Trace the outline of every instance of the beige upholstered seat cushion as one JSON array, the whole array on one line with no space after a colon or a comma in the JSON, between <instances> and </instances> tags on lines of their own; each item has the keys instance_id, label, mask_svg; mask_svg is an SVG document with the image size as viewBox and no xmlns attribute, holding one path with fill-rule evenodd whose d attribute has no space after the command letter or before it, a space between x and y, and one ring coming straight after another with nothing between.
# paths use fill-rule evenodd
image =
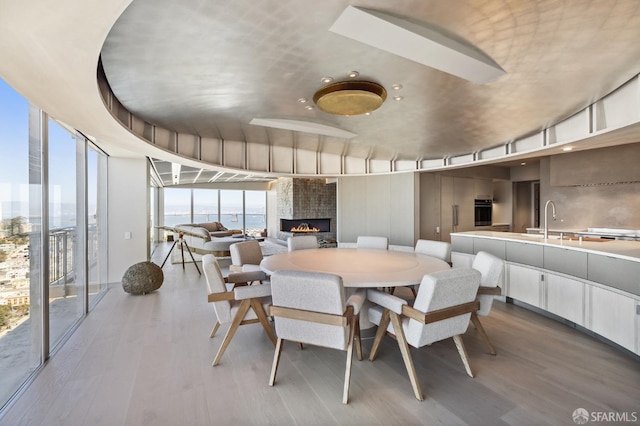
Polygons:
<instances>
[{"instance_id":1,"label":"beige upholstered seat cushion","mask_svg":"<svg viewBox=\"0 0 640 426\"><path fill-rule=\"evenodd\" d=\"M224 231L228 231L228 229L223 225L219 222L209 222L196 224L193 226L198 226L203 228L207 230L209 232Z\"/></svg>"}]
</instances>

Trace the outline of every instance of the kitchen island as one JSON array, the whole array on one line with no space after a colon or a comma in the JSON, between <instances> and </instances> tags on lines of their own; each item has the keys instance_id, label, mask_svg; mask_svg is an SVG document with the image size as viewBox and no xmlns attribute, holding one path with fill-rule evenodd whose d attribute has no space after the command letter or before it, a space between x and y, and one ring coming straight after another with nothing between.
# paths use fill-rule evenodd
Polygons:
<instances>
[{"instance_id":1,"label":"kitchen island","mask_svg":"<svg viewBox=\"0 0 640 426\"><path fill-rule=\"evenodd\" d=\"M566 237L554 236L544 239L538 235L484 231L471 231L451 234L452 248L452 260L454 267L469 267L476 253L486 251L505 260L505 272L503 276L503 297L549 313L568 321L584 331L591 332L639 356L640 353L640 242L632 241Z\"/></svg>"}]
</instances>

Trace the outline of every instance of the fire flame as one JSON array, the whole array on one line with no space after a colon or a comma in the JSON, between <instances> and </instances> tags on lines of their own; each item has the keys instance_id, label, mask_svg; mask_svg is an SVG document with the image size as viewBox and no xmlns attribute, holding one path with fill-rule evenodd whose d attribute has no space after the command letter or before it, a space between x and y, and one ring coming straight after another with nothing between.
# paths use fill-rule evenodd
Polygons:
<instances>
[{"instance_id":1,"label":"fire flame","mask_svg":"<svg viewBox=\"0 0 640 426\"><path fill-rule=\"evenodd\" d=\"M300 223L298 226L291 228L290 232L307 233L317 233L321 230L315 227L311 227L306 223Z\"/></svg>"}]
</instances>

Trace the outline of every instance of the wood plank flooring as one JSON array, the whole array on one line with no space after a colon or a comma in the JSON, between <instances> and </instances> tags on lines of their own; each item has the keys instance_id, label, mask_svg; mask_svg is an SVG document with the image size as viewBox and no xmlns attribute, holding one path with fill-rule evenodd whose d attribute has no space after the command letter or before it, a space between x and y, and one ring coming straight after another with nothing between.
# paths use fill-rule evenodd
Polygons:
<instances>
[{"instance_id":1,"label":"wood plank flooring","mask_svg":"<svg viewBox=\"0 0 640 426\"><path fill-rule=\"evenodd\" d=\"M309 346L300 351L294 344L285 344L275 387L267 386L274 348L259 324L241 326L217 368L210 366L227 327L223 325L214 339L208 337L215 320L213 307L206 302L206 283L191 264L165 264L165 282L157 292L139 297L124 293L119 285L113 286L58 353L49 362L27 390L0 420L0 425L255 425L270 424L328 425L335 424L366 425L414 425L429 424L462 425L573 425L573 410L635 412L640 419L640 362L628 355L564 325L514 305L496 302L492 314L482 321L499 355L491 356L473 327L463 336L476 377L468 378L451 339L411 352L426 399L422 402L416 401L396 342L386 337L375 362L366 360L373 339L363 340L364 361L354 359L349 405L341 404L345 359L345 352ZM166 246L154 254L155 261L161 264Z\"/></svg>"}]
</instances>

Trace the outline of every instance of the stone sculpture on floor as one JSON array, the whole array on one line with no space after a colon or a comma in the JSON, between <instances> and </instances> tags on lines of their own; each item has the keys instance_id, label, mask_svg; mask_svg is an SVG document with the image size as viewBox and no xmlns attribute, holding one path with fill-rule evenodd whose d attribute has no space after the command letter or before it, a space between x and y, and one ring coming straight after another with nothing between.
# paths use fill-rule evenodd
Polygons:
<instances>
[{"instance_id":1,"label":"stone sculpture on floor","mask_svg":"<svg viewBox=\"0 0 640 426\"><path fill-rule=\"evenodd\" d=\"M133 265L127 269L122 279L122 285L125 292L132 294L145 294L151 292L160 288L164 279L163 271L159 266L152 262L144 261Z\"/></svg>"}]
</instances>

